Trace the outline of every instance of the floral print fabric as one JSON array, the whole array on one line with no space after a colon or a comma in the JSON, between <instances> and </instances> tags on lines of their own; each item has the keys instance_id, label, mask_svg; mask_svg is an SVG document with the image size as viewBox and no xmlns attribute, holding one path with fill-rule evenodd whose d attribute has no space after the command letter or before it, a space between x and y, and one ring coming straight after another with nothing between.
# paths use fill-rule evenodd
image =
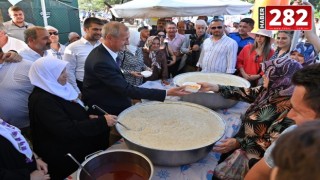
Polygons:
<instances>
[{"instance_id":1,"label":"floral print fabric","mask_svg":"<svg viewBox=\"0 0 320 180\"><path fill-rule=\"evenodd\" d=\"M242 124L239 132L235 137L239 142L242 149L258 158L262 157L266 148L270 146L271 142L286 128L293 124L292 120L285 118L286 114L291 108L290 98L293 91L293 86L291 83L291 77L297 70L303 67L297 62L286 57L271 61L267 61L262 64L262 69L267 77L269 78L269 84L268 88L261 87L249 88L242 88L230 86L219 86L220 94L226 98L231 98L252 103L245 113L242 118Z\"/></svg>"}]
</instances>

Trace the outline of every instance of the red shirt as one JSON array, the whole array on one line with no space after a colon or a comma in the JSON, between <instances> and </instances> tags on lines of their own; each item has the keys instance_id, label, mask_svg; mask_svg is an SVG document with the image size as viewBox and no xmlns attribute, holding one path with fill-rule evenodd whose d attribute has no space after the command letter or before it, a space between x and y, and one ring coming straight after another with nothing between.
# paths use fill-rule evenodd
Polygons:
<instances>
[{"instance_id":1,"label":"red shirt","mask_svg":"<svg viewBox=\"0 0 320 180\"><path fill-rule=\"evenodd\" d=\"M263 56L257 56L257 55L256 51L252 51L250 54L251 47L252 49L253 44L248 44L241 50L237 58L237 61L236 68L239 69L242 67L247 74L250 75L254 75L258 74L258 71L260 74L261 65L260 65L263 61ZM271 49L267 58L269 60L274 53L274 51L275 50Z\"/></svg>"}]
</instances>

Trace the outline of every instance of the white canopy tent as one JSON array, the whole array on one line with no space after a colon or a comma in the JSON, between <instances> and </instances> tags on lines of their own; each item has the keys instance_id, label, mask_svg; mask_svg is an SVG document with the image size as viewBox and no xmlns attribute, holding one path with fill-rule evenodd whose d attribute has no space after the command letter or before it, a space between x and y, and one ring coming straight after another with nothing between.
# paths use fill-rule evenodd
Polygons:
<instances>
[{"instance_id":1,"label":"white canopy tent","mask_svg":"<svg viewBox=\"0 0 320 180\"><path fill-rule=\"evenodd\" d=\"M245 2L238 0L135 0L128 2L121 5L117 5L113 8L111 8L112 13L117 17L126 18L138 18L161 17L179 17L196 16L207 15L211 16L218 15L238 15L247 13L253 5L251 3Z\"/></svg>"}]
</instances>

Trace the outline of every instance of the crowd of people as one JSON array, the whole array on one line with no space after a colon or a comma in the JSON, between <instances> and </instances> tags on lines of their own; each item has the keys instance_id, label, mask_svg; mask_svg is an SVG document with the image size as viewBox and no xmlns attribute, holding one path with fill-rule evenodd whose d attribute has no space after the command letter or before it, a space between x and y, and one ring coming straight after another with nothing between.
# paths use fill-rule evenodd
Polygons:
<instances>
[{"instance_id":1,"label":"crowd of people","mask_svg":"<svg viewBox=\"0 0 320 180\"><path fill-rule=\"evenodd\" d=\"M120 22L113 21L106 23L95 17L89 17L84 20L83 27L85 33L81 38L76 32L71 32L67 44L59 43L59 29L52 26L40 27L24 21L23 9L14 5L7 10L12 20L0 24L0 160L0 179L64 179L79 167L65 154L70 153L79 161L83 161L85 156L95 151L108 148L113 142L114 126L117 122L117 115L134 104L134 100L146 99L164 101L167 96L181 96L188 95L183 86L165 90L140 88L139 85L147 81L159 81L166 86L170 83L168 79L182 73L200 71L204 73L224 73L237 75L251 82L251 88L244 88L199 82L202 92L213 91L220 94L224 97L244 101L251 104L241 117L241 128L234 137L223 140L212 149L222 155L215 170L213 179L269 179L273 168L274 179L278 180L290 177L316 177L296 161L303 161L305 166L316 163L313 158L317 157L317 128L320 124L312 122L310 126L307 121L314 121L320 118L320 66L317 62L320 45L320 40L315 29L316 21L312 31L304 31L305 40L292 45L294 31L280 31L275 35L270 31L262 29L252 32L255 21L248 17L234 23L235 31L227 33L223 19L217 18L207 23L207 16L200 16L194 24L181 21L177 23L169 22L162 18L158 19L156 28L150 30L144 26L136 30L130 29ZM91 107L96 104L110 114L104 114ZM143 77L141 71L152 71L151 77ZM295 151L289 153L286 146L291 146ZM285 142L300 139L294 144ZM315 166L313 173L320 167ZM298 154L301 159L293 157ZM296 167L302 171L295 171Z\"/></svg>"}]
</instances>

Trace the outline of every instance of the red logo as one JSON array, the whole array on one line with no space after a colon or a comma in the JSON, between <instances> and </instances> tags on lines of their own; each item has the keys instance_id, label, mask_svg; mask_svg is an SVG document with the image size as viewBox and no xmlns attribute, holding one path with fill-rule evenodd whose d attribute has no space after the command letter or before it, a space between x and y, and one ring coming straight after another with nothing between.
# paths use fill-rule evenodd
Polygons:
<instances>
[{"instance_id":1,"label":"red logo","mask_svg":"<svg viewBox=\"0 0 320 180\"><path fill-rule=\"evenodd\" d=\"M265 28L268 30L311 30L312 28L312 11L311 6L266 6L264 19L265 19ZM259 27L263 21L259 16Z\"/></svg>"}]
</instances>

